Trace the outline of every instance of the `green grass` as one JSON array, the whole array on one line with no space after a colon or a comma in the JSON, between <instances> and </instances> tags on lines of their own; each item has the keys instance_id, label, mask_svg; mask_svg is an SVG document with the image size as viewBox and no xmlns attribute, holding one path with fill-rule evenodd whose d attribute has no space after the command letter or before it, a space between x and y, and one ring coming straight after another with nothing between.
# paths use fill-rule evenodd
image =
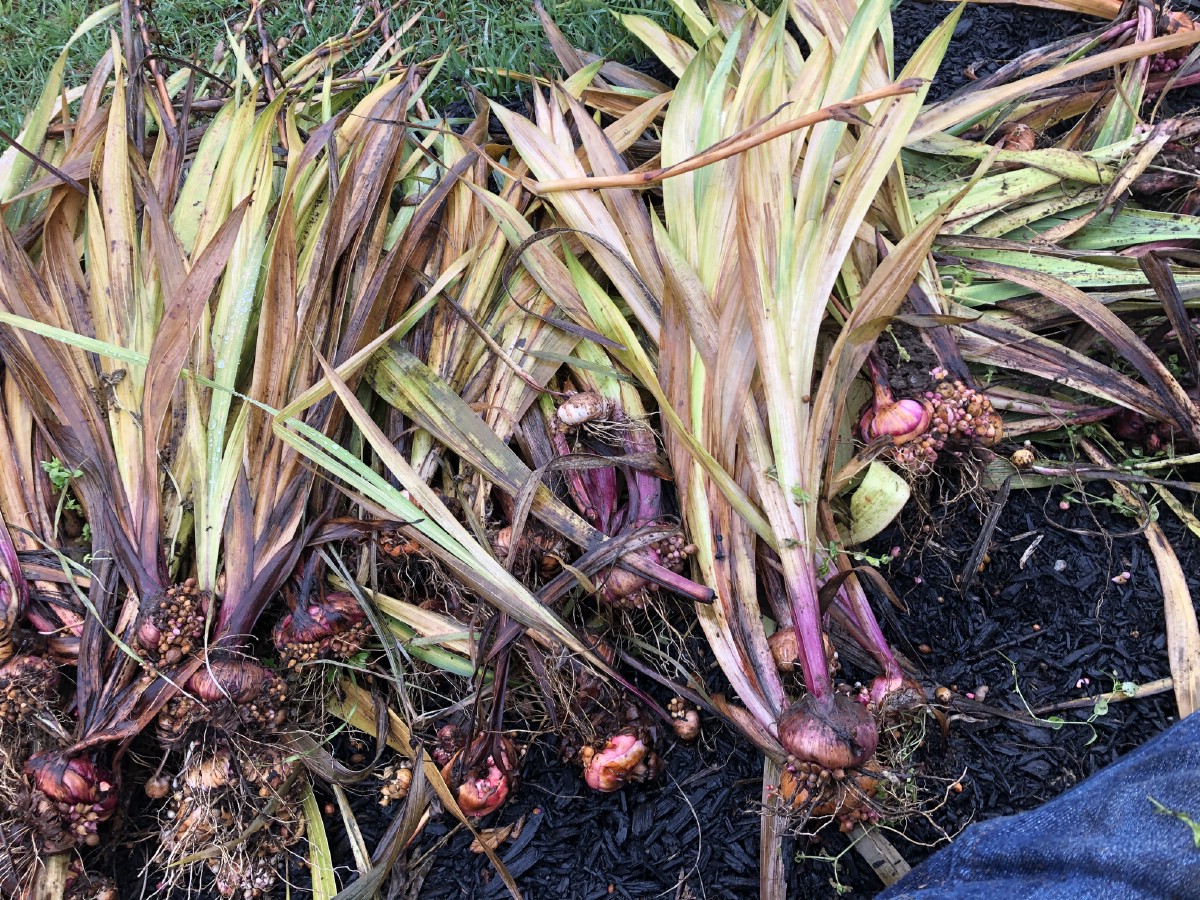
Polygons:
<instances>
[{"instance_id":1,"label":"green grass","mask_svg":"<svg viewBox=\"0 0 1200 900\"><path fill-rule=\"evenodd\" d=\"M422 9L422 18L408 36L415 58L425 58L446 50L454 51L433 102L441 105L455 99L455 85L463 79L493 95L511 93L518 86L506 77L490 74L490 70L512 69L523 73L553 71L556 67L530 0L453 0L410 2L393 14L394 24ZM39 94L48 67L81 20L105 4L99 0L0 0L0 82L7 87L0 95L0 127L15 135L24 115ZM667 0L544 0L547 10L576 46L625 62L643 57L643 48L627 34L613 13L640 13L667 25L676 25ZM206 60L226 29L244 18L247 4L238 0L157 0L152 13L161 39L160 52ZM285 60L292 60L333 36L344 34L353 17L356 4L348 0L317 0L307 34L285 51ZM68 64L67 85L81 84L109 44L108 29L96 29L74 46ZM267 18L268 30L277 38L305 18L301 0L280 0Z\"/></svg>"}]
</instances>

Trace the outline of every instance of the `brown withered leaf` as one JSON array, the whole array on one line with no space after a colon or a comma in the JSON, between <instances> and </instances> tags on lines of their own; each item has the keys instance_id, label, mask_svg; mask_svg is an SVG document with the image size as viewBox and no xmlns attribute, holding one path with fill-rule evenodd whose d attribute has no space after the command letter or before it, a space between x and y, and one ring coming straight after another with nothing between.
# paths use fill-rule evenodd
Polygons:
<instances>
[{"instance_id":1,"label":"brown withered leaf","mask_svg":"<svg viewBox=\"0 0 1200 900\"><path fill-rule=\"evenodd\" d=\"M477 836L470 845L470 851L477 854L484 853L484 846L493 851L510 838L515 840L520 834L524 824L524 815L515 822L504 826L499 826L480 830Z\"/></svg>"}]
</instances>

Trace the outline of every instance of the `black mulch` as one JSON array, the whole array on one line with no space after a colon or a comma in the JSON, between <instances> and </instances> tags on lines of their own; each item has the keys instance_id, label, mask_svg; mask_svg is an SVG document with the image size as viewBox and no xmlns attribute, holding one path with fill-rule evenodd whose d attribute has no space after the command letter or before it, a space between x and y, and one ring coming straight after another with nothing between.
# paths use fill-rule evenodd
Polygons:
<instances>
[{"instance_id":1,"label":"black mulch","mask_svg":"<svg viewBox=\"0 0 1200 900\"><path fill-rule=\"evenodd\" d=\"M974 80L991 74L1008 62L1024 53L1063 38L1098 26L1101 22L1075 14L1011 5L990 5L968 4L958 23L950 46L930 90L929 101L942 99ZM913 54L924 39L953 9L952 3L920 0L902 0L893 11L897 64L901 64Z\"/></svg>"}]
</instances>

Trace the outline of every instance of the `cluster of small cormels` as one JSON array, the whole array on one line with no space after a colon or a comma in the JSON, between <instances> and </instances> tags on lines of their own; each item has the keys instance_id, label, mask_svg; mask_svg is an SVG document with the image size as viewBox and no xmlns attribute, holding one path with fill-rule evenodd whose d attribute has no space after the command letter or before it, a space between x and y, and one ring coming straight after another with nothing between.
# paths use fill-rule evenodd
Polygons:
<instances>
[{"instance_id":1,"label":"cluster of small cormels","mask_svg":"<svg viewBox=\"0 0 1200 900\"><path fill-rule=\"evenodd\" d=\"M1184 12L1175 10L1164 13L1157 22L1159 34L1169 35L1178 33L1182 31L1193 31L1197 29L1197 23L1193 18ZM1184 47L1151 56L1150 67L1151 72L1170 72L1176 70L1184 63L1192 47Z\"/></svg>"},{"instance_id":2,"label":"cluster of small cormels","mask_svg":"<svg viewBox=\"0 0 1200 900\"><path fill-rule=\"evenodd\" d=\"M698 549L695 544L688 542L682 534L677 533L668 536L657 542L653 546L663 566L677 573L682 573L687 559L696 554Z\"/></svg>"},{"instance_id":3,"label":"cluster of small cormels","mask_svg":"<svg viewBox=\"0 0 1200 900\"><path fill-rule=\"evenodd\" d=\"M870 822L878 819L879 813L868 803L868 794L876 789L877 779L865 773L851 773L843 769L828 769L817 763L804 761L788 756L778 790L779 797L798 811L803 811L818 819L834 817L840 831L848 832L861 822Z\"/></svg>"},{"instance_id":4,"label":"cluster of small cormels","mask_svg":"<svg viewBox=\"0 0 1200 900\"><path fill-rule=\"evenodd\" d=\"M159 775L147 781L146 792L152 799L167 799L161 831L162 844L175 855L186 855L243 832L260 812L263 802L280 794L297 765L276 748L259 747L256 758L244 757L237 761L228 746L196 752L177 776L169 781ZM276 884L283 850L304 836L305 822L292 803L280 803L266 826L237 848L206 860L218 892L223 898L239 895L247 900L262 896Z\"/></svg>"},{"instance_id":5,"label":"cluster of small cormels","mask_svg":"<svg viewBox=\"0 0 1200 900\"><path fill-rule=\"evenodd\" d=\"M411 767L393 764L385 767L381 774L381 783L379 789L379 805L385 807L406 798L411 787L413 777Z\"/></svg>"},{"instance_id":6,"label":"cluster of small cormels","mask_svg":"<svg viewBox=\"0 0 1200 900\"><path fill-rule=\"evenodd\" d=\"M25 764L24 771L30 786L30 810L33 824L42 834L48 849L57 852L80 843L95 847L99 843L98 826L112 816L117 804L117 785L113 774L105 767L85 757L68 757L61 753L52 751L32 755Z\"/></svg>"},{"instance_id":7,"label":"cluster of small cormels","mask_svg":"<svg viewBox=\"0 0 1200 900\"><path fill-rule=\"evenodd\" d=\"M1003 423L985 394L958 380L948 381L946 370L939 367L930 372L936 383L932 389L923 393L930 412L929 426L925 433L895 448L894 452L897 460L918 474L930 471L940 452L948 446L952 448L970 446L992 447L1002 439Z\"/></svg>"},{"instance_id":8,"label":"cluster of small cormels","mask_svg":"<svg viewBox=\"0 0 1200 900\"><path fill-rule=\"evenodd\" d=\"M156 733L165 747L178 747L189 735L194 725L216 725L233 731L240 722L274 730L282 725L287 715L288 686L285 680L256 662L235 658L212 658L187 681L185 694L177 694L169 699L156 718Z\"/></svg>"},{"instance_id":9,"label":"cluster of small cormels","mask_svg":"<svg viewBox=\"0 0 1200 900\"><path fill-rule=\"evenodd\" d=\"M360 651L371 635L370 622L353 594L332 591L319 601L300 605L277 623L273 637L282 661L290 670L300 665L326 659L346 660Z\"/></svg>"},{"instance_id":10,"label":"cluster of small cormels","mask_svg":"<svg viewBox=\"0 0 1200 900\"><path fill-rule=\"evenodd\" d=\"M13 656L0 667L0 721L16 727L47 706L58 685L59 673L54 663L40 656Z\"/></svg>"},{"instance_id":11,"label":"cluster of small cormels","mask_svg":"<svg viewBox=\"0 0 1200 900\"><path fill-rule=\"evenodd\" d=\"M238 849L231 854L208 859L207 866L214 876L214 886L220 896L227 898L239 896L245 900L254 900L263 896L273 889L278 879L278 869L283 860L282 852L261 847L255 852Z\"/></svg>"},{"instance_id":12,"label":"cluster of small cormels","mask_svg":"<svg viewBox=\"0 0 1200 900\"><path fill-rule=\"evenodd\" d=\"M250 699L238 705L238 711L243 721L271 728L278 728L285 721L287 710L288 688L286 681L281 677L272 675L262 686L261 690Z\"/></svg>"},{"instance_id":13,"label":"cluster of small cormels","mask_svg":"<svg viewBox=\"0 0 1200 900\"><path fill-rule=\"evenodd\" d=\"M191 653L203 637L207 612L208 596L199 589L196 579L190 578L181 584L171 586L157 602L145 613L137 631L137 645L151 664L175 665Z\"/></svg>"},{"instance_id":14,"label":"cluster of small cormels","mask_svg":"<svg viewBox=\"0 0 1200 900\"><path fill-rule=\"evenodd\" d=\"M847 773L842 769L826 769L816 763L799 760L793 756L788 756L786 762L787 766L795 775L799 784L812 788L817 788L822 784L831 781L839 782L845 779Z\"/></svg>"}]
</instances>

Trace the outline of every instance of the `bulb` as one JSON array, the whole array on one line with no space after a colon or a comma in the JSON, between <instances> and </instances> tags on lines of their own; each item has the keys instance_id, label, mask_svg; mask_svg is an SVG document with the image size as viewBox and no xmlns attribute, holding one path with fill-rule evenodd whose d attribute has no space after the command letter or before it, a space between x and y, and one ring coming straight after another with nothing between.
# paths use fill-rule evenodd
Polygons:
<instances>
[{"instance_id":1,"label":"bulb","mask_svg":"<svg viewBox=\"0 0 1200 900\"><path fill-rule=\"evenodd\" d=\"M836 693L827 699L819 700L810 694L806 694L788 708L779 718L778 727L780 742L790 755L801 761L816 763L828 770L853 768L861 765L874 754L878 741L878 733L870 712L863 704L844 694Z\"/></svg>"},{"instance_id":2,"label":"bulb","mask_svg":"<svg viewBox=\"0 0 1200 900\"><path fill-rule=\"evenodd\" d=\"M279 727L286 717L287 686L284 680L259 664L244 659L218 658L210 661L189 678L186 688L205 704L217 704L227 700L233 704L242 718L264 726Z\"/></svg>"},{"instance_id":3,"label":"bulb","mask_svg":"<svg viewBox=\"0 0 1200 900\"><path fill-rule=\"evenodd\" d=\"M630 609L642 609L646 603L646 590L650 585L650 581L639 574L614 565L601 578L599 595L604 601L619 608ZM651 547L650 552L655 553Z\"/></svg>"},{"instance_id":4,"label":"bulb","mask_svg":"<svg viewBox=\"0 0 1200 900\"><path fill-rule=\"evenodd\" d=\"M637 735L629 732L620 732L610 737L601 750L585 746L579 755L584 767L584 778L589 787L597 791L608 792L619 790L626 782L643 780L647 772L645 762L648 752L646 745Z\"/></svg>"},{"instance_id":5,"label":"bulb","mask_svg":"<svg viewBox=\"0 0 1200 900\"><path fill-rule=\"evenodd\" d=\"M599 393L594 391L586 391L571 395L558 407L557 416L561 424L568 427L575 427L607 416L610 409L608 401Z\"/></svg>"},{"instance_id":6,"label":"bulb","mask_svg":"<svg viewBox=\"0 0 1200 900\"><path fill-rule=\"evenodd\" d=\"M875 793L878 783L877 779L865 773L848 773L842 769L828 770L816 765L798 763L784 768L780 779L779 796L797 810L806 811L811 816L818 819L836 817L840 827L844 822L861 820L863 816L855 814L869 807L870 799Z\"/></svg>"},{"instance_id":7,"label":"bulb","mask_svg":"<svg viewBox=\"0 0 1200 900\"><path fill-rule=\"evenodd\" d=\"M476 818L485 816L499 808L507 798L512 787L511 780L505 771L511 771L511 761L515 756L515 749L507 738L501 738L501 757L503 768L497 764L493 755L488 755L482 762L466 767L467 755L480 751L481 742L492 740L487 736L481 736L468 749L461 751L442 770L443 778L455 793L460 808L464 814Z\"/></svg>"},{"instance_id":8,"label":"bulb","mask_svg":"<svg viewBox=\"0 0 1200 900\"><path fill-rule=\"evenodd\" d=\"M99 843L98 826L112 816L117 804L117 793L114 774L106 768L84 757L69 758L60 752L45 752L32 755L23 768L33 787L33 815L38 828L62 850L80 841L92 847Z\"/></svg>"},{"instance_id":9,"label":"bulb","mask_svg":"<svg viewBox=\"0 0 1200 900\"><path fill-rule=\"evenodd\" d=\"M289 668L319 659L348 659L361 650L370 634L370 627L365 614L355 597L350 593L334 592L326 595L322 601L300 606L279 621L272 636L282 659Z\"/></svg>"},{"instance_id":10,"label":"bulb","mask_svg":"<svg viewBox=\"0 0 1200 900\"><path fill-rule=\"evenodd\" d=\"M166 798L171 792L171 780L162 775L155 775L148 779L144 786L144 791L147 797L154 800L161 800Z\"/></svg>"},{"instance_id":11,"label":"bulb","mask_svg":"<svg viewBox=\"0 0 1200 900\"><path fill-rule=\"evenodd\" d=\"M925 433L930 425L931 414L928 406L920 401L906 398L897 401L888 396L881 397L878 390L876 400L864 413L860 420L860 431L865 441L871 441L886 435L890 437L895 445L901 445Z\"/></svg>"},{"instance_id":12,"label":"bulb","mask_svg":"<svg viewBox=\"0 0 1200 900\"><path fill-rule=\"evenodd\" d=\"M698 709L688 706L682 698L676 696L668 703L668 712L672 720L672 726L677 736L681 740L690 742L699 736L701 728L700 718Z\"/></svg>"},{"instance_id":13,"label":"bulb","mask_svg":"<svg viewBox=\"0 0 1200 900\"><path fill-rule=\"evenodd\" d=\"M181 584L171 586L162 596L150 601L143 610L136 634L136 643L148 661L154 664L176 665L198 645L203 637L208 606L208 594L199 590L196 579L190 578Z\"/></svg>"},{"instance_id":14,"label":"bulb","mask_svg":"<svg viewBox=\"0 0 1200 900\"><path fill-rule=\"evenodd\" d=\"M780 627L769 636L767 642L777 669L782 673L789 674L798 669L800 656L797 636L794 627ZM827 633L822 632L822 641L827 663L831 671L840 668L838 653Z\"/></svg>"}]
</instances>

